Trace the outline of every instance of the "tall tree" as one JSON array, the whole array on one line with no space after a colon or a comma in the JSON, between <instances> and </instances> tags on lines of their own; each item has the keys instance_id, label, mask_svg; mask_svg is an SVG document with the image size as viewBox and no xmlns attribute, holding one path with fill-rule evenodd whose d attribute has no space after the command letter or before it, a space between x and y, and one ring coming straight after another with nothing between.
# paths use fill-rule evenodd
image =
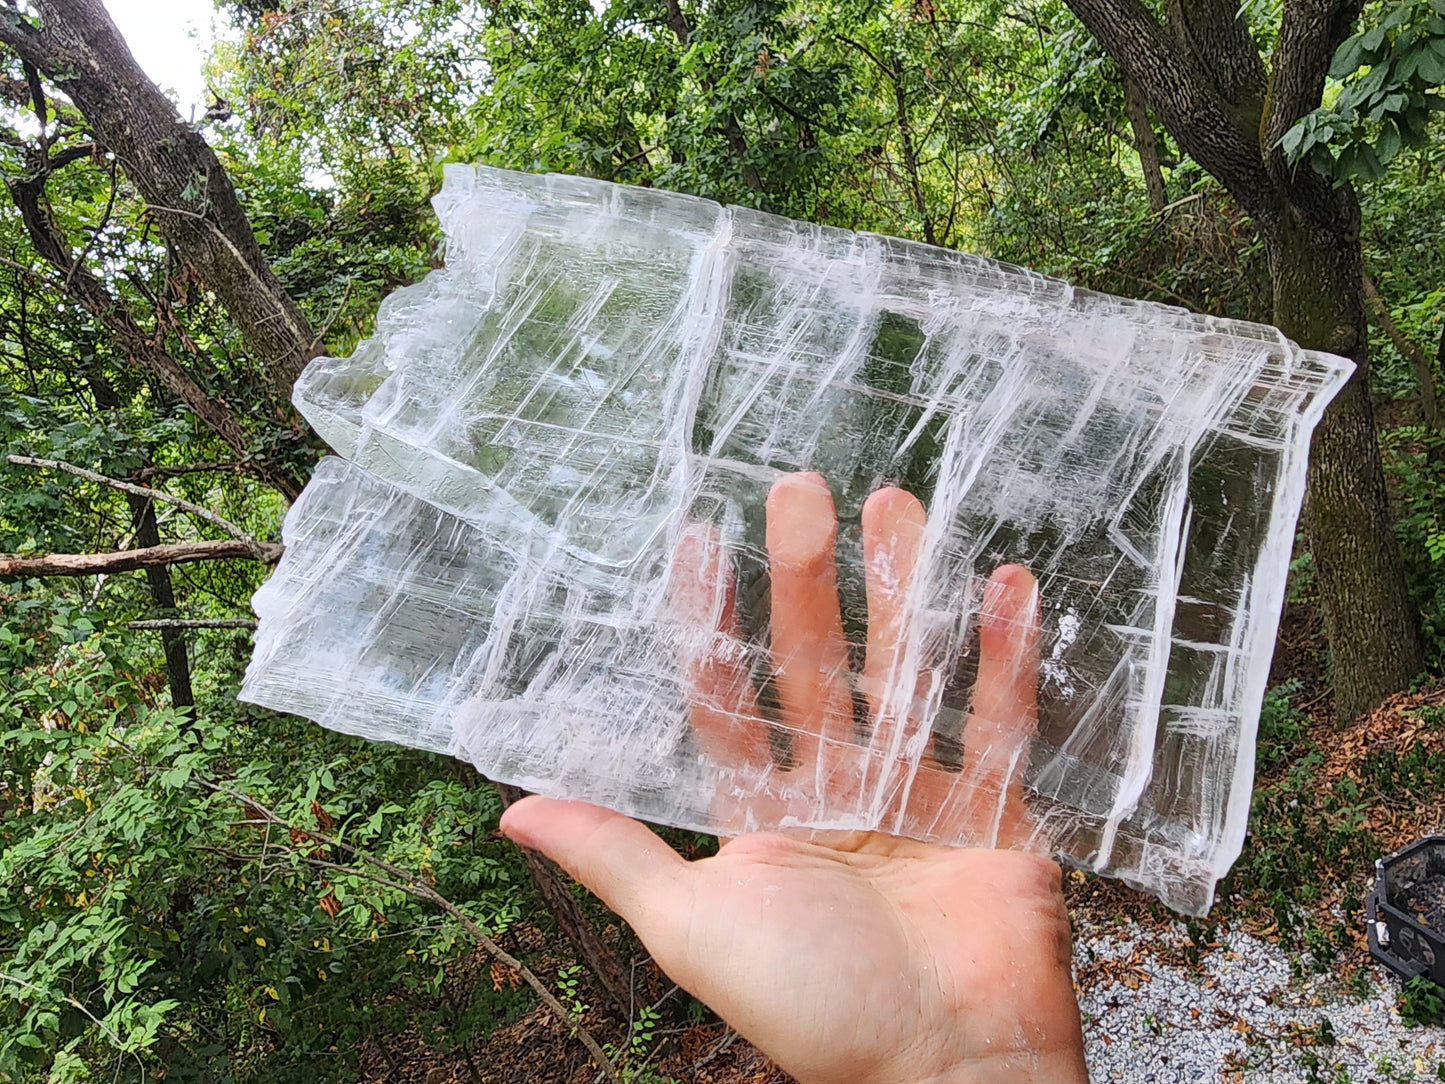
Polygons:
<instances>
[{"instance_id":1,"label":"tall tree","mask_svg":"<svg viewBox=\"0 0 1445 1084\"><path fill-rule=\"evenodd\" d=\"M1368 390L1368 354L1360 242L1360 211L1354 190L1308 168L1291 168L1280 145L1285 133L1320 104L1331 59L1361 13L1362 0L1284 0L1276 44L1267 65L1234 0L1172 0L1163 22L1138 0L1067 0L1068 5L1140 91L1180 147L1223 183L1256 222L1269 254L1275 323L1302 346L1346 355L1360 369L1326 413L1316 433L1310 465L1307 516L1310 542L1331 649L1338 716L1349 720L1405 686L1424 666L1423 650L1390 517Z\"/></svg>"},{"instance_id":2,"label":"tall tree","mask_svg":"<svg viewBox=\"0 0 1445 1084\"><path fill-rule=\"evenodd\" d=\"M287 295L267 263L225 169L198 130L182 121L174 106L140 68L100 0L36 0L34 22L13 6L0 6L0 41L64 92L85 117L100 143L116 155L126 176L135 185L168 241L231 315L253 357L264 366L277 388L286 392L316 350L316 339L296 303Z\"/></svg>"}]
</instances>

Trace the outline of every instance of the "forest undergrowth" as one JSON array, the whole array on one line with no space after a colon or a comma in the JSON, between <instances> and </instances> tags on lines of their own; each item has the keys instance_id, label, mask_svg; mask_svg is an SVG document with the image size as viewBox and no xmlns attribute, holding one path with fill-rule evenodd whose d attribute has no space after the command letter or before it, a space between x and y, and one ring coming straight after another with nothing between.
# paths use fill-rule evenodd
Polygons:
<instances>
[{"instance_id":1,"label":"forest undergrowth","mask_svg":"<svg viewBox=\"0 0 1445 1084\"><path fill-rule=\"evenodd\" d=\"M1367 973L1361 908L1377 856L1445 824L1445 428L1437 392L1445 363L1445 154L1435 118L1445 104L1445 0L1364 4L1346 38L1295 55L1337 56L1266 146L1261 123L1204 125L1232 146L1214 157L1183 84L1136 86L1158 72L1263 74L1278 59L1286 3L1220 7L1242 33L1157 34L1210 55L1139 64L1141 38L1098 40L1078 15L1116 0L919 0L894 4L507 0L219 0L223 33L206 65L211 107L184 119L79 0L31 0L0 21L0 445L0 618L0 1080L24 1084L162 1080L200 1084L599 1084L602 1064L631 1084L773 1084L778 1070L655 969L632 933L584 891L497 834L506 795L455 760L343 736L236 701L255 625L248 602L278 553L280 517L325 450L289 406L290 380L316 352L344 358L372 333L381 299L445 263L430 200L445 163L468 162L669 189L818 222L975 252L1106 292L1252 322L1298 317L1272 273L1289 237L1262 221L1287 204L1333 231L1339 320L1290 332L1370 362L1353 398L1361 455L1339 457L1331 484L1380 512L1356 563L1326 561L1303 519L1262 720L1249 838L1208 920L1183 925L1194 964L1225 928L1251 931L1288 951L1300 976L1328 973L1347 997ZM1176 916L1120 884L1069 870L1065 889L1080 920L1178 930ZM1327 648L1326 621L1361 615L1394 628L1375 668L1360 665L1360 639ZM1342 727L1334 691L1379 703L1382 683L1396 695ZM76 33L47 38L28 21L42 8ZM715 840L665 832L689 857L708 854ZM1392 606L1328 607L1354 587ZM1410 1019L1429 1018L1432 994L1401 1000Z\"/></svg>"}]
</instances>

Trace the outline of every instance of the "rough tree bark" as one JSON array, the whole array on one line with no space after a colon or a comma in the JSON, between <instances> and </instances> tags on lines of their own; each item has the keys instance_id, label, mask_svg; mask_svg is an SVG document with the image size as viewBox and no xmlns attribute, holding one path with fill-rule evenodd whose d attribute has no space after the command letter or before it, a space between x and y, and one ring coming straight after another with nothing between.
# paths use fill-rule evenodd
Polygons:
<instances>
[{"instance_id":1,"label":"rough tree bark","mask_svg":"<svg viewBox=\"0 0 1445 1084\"><path fill-rule=\"evenodd\" d=\"M161 632L163 651L166 661L167 678L173 707L187 712L194 704L186 643L183 631L177 628L163 628ZM168 614L176 613L176 604L169 565L154 565L144 569L153 605L157 612ZM128 496L135 518L135 539L140 548L148 549L161 545L153 501Z\"/></svg>"},{"instance_id":2,"label":"rough tree bark","mask_svg":"<svg viewBox=\"0 0 1445 1084\"><path fill-rule=\"evenodd\" d=\"M183 364L171 356L156 335L147 335L130 312L71 250L67 241L47 211L42 198L47 178L67 157L52 155L29 176L7 179L7 185L35 251L63 277L65 289L111 332L119 349L135 363L150 372L203 423L239 456L246 470L293 501L303 486L303 481L251 454L251 440L223 401L202 388Z\"/></svg>"},{"instance_id":3,"label":"rough tree bark","mask_svg":"<svg viewBox=\"0 0 1445 1084\"><path fill-rule=\"evenodd\" d=\"M1277 146L1294 122L1319 105L1330 58L1359 15L1363 0L1284 0L1279 36L1268 71L1233 0L1170 0L1166 27L1138 0L1065 0L1132 83L1184 150L1220 181L1257 223L1269 254L1275 323L1300 345L1349 356L1360 368L1329 408L1316 432L1310 463L1306 519L1333 664L1336 710L1341 721L1351 720L1403 687L1424 668L1424 653L1388 509L1384 477L1368 393L1368 360L1357 201L1349 185L1339 187L1307 168L1291 169Z\"/></svg>"},{"instance_id":4,"label":"rough tree bark","mask_svg":"<svg viewBox=\"0 0 1445 1084\"><path fill-rule=\"evenodd\" d=\"M296 304L290 299L267 264L225 170L200 133L183 121L167 98L142 72L100 0L34 0L35 19L0 4L0 40L59 87L83 114L99 142L116 155L126 175L141 194L167 240L230 314L252 356L263 366L279 391L287 394L298 373L315 352L315 338Z\"/></svg>"}]
</instances>

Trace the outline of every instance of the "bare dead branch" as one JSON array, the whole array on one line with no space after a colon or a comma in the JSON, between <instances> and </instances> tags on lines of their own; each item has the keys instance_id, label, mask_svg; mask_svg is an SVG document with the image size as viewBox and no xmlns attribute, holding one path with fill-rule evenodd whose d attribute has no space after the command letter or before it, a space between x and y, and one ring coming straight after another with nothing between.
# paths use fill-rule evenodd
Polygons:
<instances>
[{"instance_id":1,"label":"bare dead branch","mask_svg":"<svg viewBox=\"0 0 1445 1084\"><path fill-rule=\"evenodd\" d=\"M318 867L359 875L432 904L456 920L486 952L505 966L518 972L548 1008L561 1021L569 1025L608 1080L620 1081L616 1067L577 1017L567 1010L526 965L508 953L466 914L425 882L390 863L323 832L299 828L251 796L224 785L196 777L195 782L208 789L225 794L279 828L301 833L310 840L344 852L370 869L330 861L300 850L294 852L304 860Z\"/></svg>"},{"instance_id":2,"label":"bare dead branch","mask_svg":"<svg viewBox=\"0 0 1445 1084\"><path fill-rule=\"evenodd\" d=\"M173 505L219 527L246 545L255 559L265 560L265 551L261 543L229 520L210 510L162 491L122 481L61 461L14 455L9 455L6 460L12 465L57 470L134 495L146 497Z\"/></svg>"},{"instance_id":3,"label":"bare dead branch","mask_svg":"<svg viewBox=\"0 0 1445 1084\"><path fill-rule=\"evenodd\" d=\"M151 619L128 622L125 627L130 630L199 629L206 628L231 629L256 629L259 623L254 619Z\"/></svg>"},{"instance_id":4,"label":"bare dead branch","mask_svg":"<svg viewBox=\"0 0 1445 1084\"><path fill-rule=\"evenodd\" d=\"M270 565L279 559L284 549L279 544L257 543L258 552L242 541L217 540L158 546L102 553L78 554L52 554L36 556L0 555L0 578L98 575L124 572L160 566L223 559L254 559Z\"/></svg>"}]
</instances>

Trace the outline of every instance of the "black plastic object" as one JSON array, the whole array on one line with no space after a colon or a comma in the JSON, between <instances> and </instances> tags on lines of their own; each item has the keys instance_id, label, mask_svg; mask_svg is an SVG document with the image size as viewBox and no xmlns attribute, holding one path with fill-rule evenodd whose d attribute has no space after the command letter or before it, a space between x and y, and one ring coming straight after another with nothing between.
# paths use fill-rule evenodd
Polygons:
<instances>
[{"instance_id":1,"label":"black plastic object","mask_svg":"<svg viewBox=\"0 0 1445 1084\"><path fill-rule=\"evenodd\" d=\"M1368 942L1371 954L1406 982L1421 975L1445 987L1445 835L1425 837L1376 862L1377 881L1366 902Z\"/></svg>"}]
</instances>

